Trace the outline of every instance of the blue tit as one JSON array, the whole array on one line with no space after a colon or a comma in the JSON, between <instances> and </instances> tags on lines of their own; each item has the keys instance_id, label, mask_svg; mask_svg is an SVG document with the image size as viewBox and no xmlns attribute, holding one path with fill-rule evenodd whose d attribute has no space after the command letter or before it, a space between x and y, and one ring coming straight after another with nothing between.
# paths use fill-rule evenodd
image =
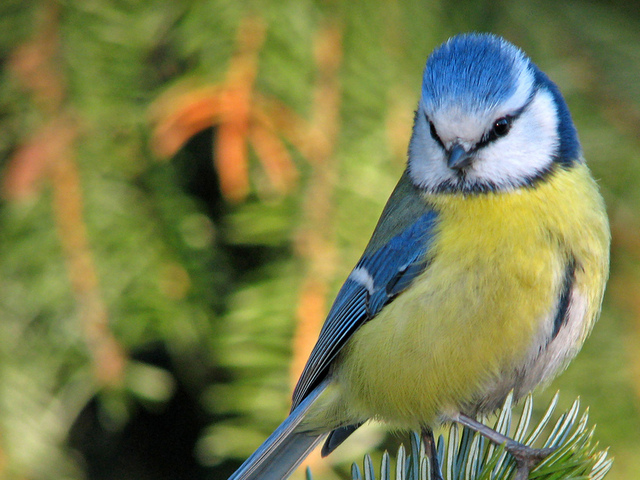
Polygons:
<instances>
[{"instance_id":1,"label":"blue tit","mask_svg":"<svg viewBox=\"0 0 640 480\"><path fill-rule=\"evenodd\" d=\"M397 428L421 429L427 441L432 441L431 429L442 422L459 422L502 444L516 457L519 479L527 478L530 466L546 454L502 436L473 419L500 406L511 390L516 400L561 371L578 352L598 316L608 274L610 234L603 200L582 156L576 129L558 87L519 49L498 36L486 34L465 34L451 38L432 53L427 61L409 149L407 166L383 211L368 246L340 290L295 389L291 414L233 476L233 480L286 478L319 441L326 439L322 454L330 453L363 423L373 418Z\"/></svg>"}]
</instances>

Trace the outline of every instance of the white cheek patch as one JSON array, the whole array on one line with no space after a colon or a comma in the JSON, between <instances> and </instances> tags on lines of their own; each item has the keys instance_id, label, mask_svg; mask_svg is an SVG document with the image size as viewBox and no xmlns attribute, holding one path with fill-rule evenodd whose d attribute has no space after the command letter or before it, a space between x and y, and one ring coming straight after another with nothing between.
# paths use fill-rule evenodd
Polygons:
<instances>
[{"instance_id":1,"label":"white cheek patch","mask_svg":"<svg viewBox=\"0 0 640 480\"><path fill-rule=\"evenodd\" d=\"M409 159L408 163L409 173L414 184L427 189L435 188L437 186L454 178L453 172L448 168L442 147L432 138L429 126L425 117L424 108L421 101L418 107L418 115L414 127L414 131L409 148Z\"/></svg>"},{"instance_id":2,"label":"white cheek patch","mask_svg":"<svg viewBox=\"0 0 640 480\"><path fill-rule=\"evenodd\" d=\"M500 187L507 187L521 184L523 179L532 178L549 167L558 148L559 141L557 131L557 113L551 94L545 90L541 90L535 96L530 104L516 120L508 134L479 150L471 168L469 172L469 179L491 182Z\"/></svg>"}]
</instances>

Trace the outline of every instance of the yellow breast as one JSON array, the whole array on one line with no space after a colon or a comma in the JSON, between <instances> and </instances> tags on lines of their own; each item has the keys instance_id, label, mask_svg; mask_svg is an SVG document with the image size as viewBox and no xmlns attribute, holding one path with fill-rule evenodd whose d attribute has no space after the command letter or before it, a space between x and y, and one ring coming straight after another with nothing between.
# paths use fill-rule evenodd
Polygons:
<instances>
[{"instance_id":1,"label":"yellow breast","mask_svg":"<svg viewBox=\"0 0 640 480\"><path fill-rule=\"evenodd\" d=\"M430 195L425 198L438 213L438 221L430 254L431 264L412 286L382 310L379 315L359 329L345 347L337 363L333 386L318 404L312 423L328 426L376 417L401 427L412 427L431 422L439 415L454 412L485 394L485 390L524 362L526 353L548 325L557 306L568 258L574 258L576 263L575 284L588 303L577 341L582 343L598 314L608 268L608 226L601 198L586 166L580 164L568 169L559 169L534 188L523 188L512 192L477 195Z\"/></svg>"}]
</instances>

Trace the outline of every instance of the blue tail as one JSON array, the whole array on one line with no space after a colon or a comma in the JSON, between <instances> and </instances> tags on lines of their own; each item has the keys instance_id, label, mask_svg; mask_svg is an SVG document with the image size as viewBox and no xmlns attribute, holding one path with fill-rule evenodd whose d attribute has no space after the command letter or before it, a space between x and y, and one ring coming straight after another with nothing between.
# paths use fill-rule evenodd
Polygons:
<instances>
[{"instance_id":1,"label":"blue tail","mask_svg":"<svg viewBox=\"0 0 640 480\"><path fill-rule=\"evenodd\" d=\"M228 480L279 480L286 479L309 454L318 443L324 438L327 434L312 434L296 431L298 426L306 415L310 407L327 385L329 383L325 380L313 390L309 394L291 413L284 421L268 438L240 467Z\"/></svg>"}]
</instances>

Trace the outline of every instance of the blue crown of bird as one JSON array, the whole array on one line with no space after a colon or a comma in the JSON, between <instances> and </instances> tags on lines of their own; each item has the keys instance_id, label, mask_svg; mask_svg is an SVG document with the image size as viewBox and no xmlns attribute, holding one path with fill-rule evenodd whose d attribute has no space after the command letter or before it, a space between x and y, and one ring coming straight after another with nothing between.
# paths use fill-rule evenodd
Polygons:
<instances>
[{"instance_id":1,"label":"blue crown of bird","mask_svg":"<svg viewBox=\"0 0 640 480\"><path fill-rule=\"evenodd\" d=\"M496 35L466 34L451 38L428 57L408 152L407 166L387 203L367 247L337 295L294 392L291 414L230 479L285 479L318 443L324 441L322 455L328 455L368 420L381 421L394 428L421 429L431 461L433 479L442 479L433 441L433 429L443 423L457 422L504 446L517 460L516 480L527 479L530 469L551 451L523 445L482 425L475 417L497 409L511 391L516 400L557 375L578 352L598 317L608 272L610 234L603 200L582 156L578 136L566 104L557 86L518 48Z\"/></svg>"}]
</instances>

